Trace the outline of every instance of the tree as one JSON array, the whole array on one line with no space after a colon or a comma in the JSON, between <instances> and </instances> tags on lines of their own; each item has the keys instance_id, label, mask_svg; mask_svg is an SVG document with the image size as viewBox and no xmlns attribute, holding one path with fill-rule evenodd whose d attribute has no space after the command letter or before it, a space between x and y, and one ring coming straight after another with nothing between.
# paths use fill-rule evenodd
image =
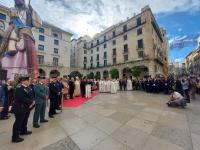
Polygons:
<instances>
[{"instance_id":1,"label":"tree","mask_svg":"<svg viewBox=\"0 0 200 150\"><path fill-rule=\"evenodd\" d=\"M94 79L94 73L92 72L86 76L88 77L86 78L90 79Z\"/></svg>"},{"instance_id":2,"label":"tree","mask_svg":"<svg viewBox=\"0 0 200 150\"><path fill-rule=\"evenodd\" d=\"M75 78L76 77L82 78L80 77L84 76L78 71L74 71L70 73L70 76Z\"/></svg>"},{"instance_id":3,"label":"tree","mask_svg":"<svg viewBox=\"0 0 200 150\"><path fill-rule=\"evenodd\" d=\"M110 73L112 79L116 79L119 78L119 71L116 69L112 69L111 68Z\"/></svg>"},{"instance_id":4,"label":"tree","mask_svg":"<svg viewBox=\"0 0 200 150\"><path fill-rule=\"evenodd\" d=\"M101 75L100 72L96 72L95 77L93 77L97 80L100 80L101 79Z\"/></svg>"},{"instance_id":5,"label":"tree","mask_svg":"<svg viewBox=\"0 0 200 150\"><path fill-rule=\"evenodd\" d=\"M139 77L141 75L142 71L140 67L136 66L132 68L131 71L133 76L135 77Z\"/></svg>"}]
</instances>

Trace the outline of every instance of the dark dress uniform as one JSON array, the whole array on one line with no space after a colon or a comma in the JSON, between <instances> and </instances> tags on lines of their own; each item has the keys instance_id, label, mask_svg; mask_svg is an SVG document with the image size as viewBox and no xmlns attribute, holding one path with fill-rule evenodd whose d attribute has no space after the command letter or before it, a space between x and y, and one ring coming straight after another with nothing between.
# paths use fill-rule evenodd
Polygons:
<instances>
[{"instance_id":1,"label":"dark dress uniform","mask_svg":"<svg viewBox=\"0 0 200 150\"><path fill-rule=\"evenodd\" d=\"M69 83L69 91L70 99L73 99L74 89L75 91L75 85L74 81L70 80Z\"/></svg>"},{"instance_id":2,"label":"dark dress uniform","mask_svg":"<svg viewBox=\"0 0 200 150\"><path fill-rule=\"evenodd\" d=\"M56 110L59 99L61 93L59 93L59 90L57 86L56 87L56 82L51 82L49 85L49 92L50 104L49 113L49 117L53 118L53 115L56 114Z\"/></svg>"},{"instance_id":3,"label":"dark dress uniform","mask_svg":"<svg viewBox=\"0 0 200 150\"><path fill-rule=\"evenodd\" d=\"M86 81L84 80L82 80L80 84L81 94L83 98L85 98L86 90Z\"/></svg>"},{"instance_id":4,"label":"dark dress uniform","mask_svg":"<svg viewBox=\"0 0 200 150\"><path fill-rule=\"evenodd\" d=\"M12 141L14 141L18 139L19 138L19 134L26 134L27 130L28 116L29 118L30 110L30 106L33 102L32 92L30 88L28 87L23 86L25 85L21 85L17 87L15 93L15 99L13 107L13 112L15 115L15 121L13 126L13 130Z\"/></svg>"}]
</instances>

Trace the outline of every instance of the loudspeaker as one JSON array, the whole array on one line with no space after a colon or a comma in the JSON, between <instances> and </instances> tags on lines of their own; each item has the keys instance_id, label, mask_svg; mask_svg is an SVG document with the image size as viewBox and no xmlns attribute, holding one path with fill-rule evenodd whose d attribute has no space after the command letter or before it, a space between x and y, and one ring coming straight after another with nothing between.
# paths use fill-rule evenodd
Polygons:
<instances>
[{"instance_id":1,"label":"loudspeaker","mask_svg":"<svg viewBox=\"0 0 200 150\"><path fill-rule=\"evenodd\" d=\"M0 69L0 80L6 80L7 78L7 70Z\"/></svg>"}]
</instances>

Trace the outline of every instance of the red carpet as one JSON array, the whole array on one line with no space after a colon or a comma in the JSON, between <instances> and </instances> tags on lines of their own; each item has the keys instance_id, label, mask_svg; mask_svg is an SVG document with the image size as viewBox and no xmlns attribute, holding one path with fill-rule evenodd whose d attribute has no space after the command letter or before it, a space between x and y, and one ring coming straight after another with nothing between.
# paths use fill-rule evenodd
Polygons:
<instances>
[{"instance_id":1,"label":"red carpet","mask_svg":"<svg viewBox=\"0 0 200 150\"><path fill-rule=\"evenodd\" d=\"M63 107L71 107L69 108L77 107L85 103L93 98L97 96L97 94L99 93L95 92L91 94L91 98L88 98L76 97L73 99L68 99L63 101Z\"/></svg>"}]
</instances>

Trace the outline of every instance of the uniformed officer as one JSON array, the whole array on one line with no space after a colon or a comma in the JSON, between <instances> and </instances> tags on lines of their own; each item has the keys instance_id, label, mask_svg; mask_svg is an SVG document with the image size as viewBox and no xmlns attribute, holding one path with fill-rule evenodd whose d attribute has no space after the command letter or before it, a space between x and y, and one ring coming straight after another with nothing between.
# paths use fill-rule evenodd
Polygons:
<instances>
[{"instance_id":1,"label":"uniformed officer","mask_svg":"<svg viewBox=\"0 0 200 150\"><path fill-rule=\"evenodd\" d=\"M44 87L45 81L45 77L40 77L39 75L38 80L39 81L36 85L35 83L34 89L35 93L35 110L33 118L33 127L38 128L40 127L38 123L40 117L40 122L43 123L47 122L49 121L45 119L46 102L48 98L48 92L46 90L45 85Z\"/></svg>"},{"instance_id":2,"label":"uniformed officer","mask_svg":"<svg viewBox=\"0 0 200 150\"><path fill-rule=\"evenodd\" d=\"M29 85L29 77L21 77L19 81L20 81L20 85L16 88L15 95L15 100L13 106L13 112L15 115L15 121L13 125L13 131L12 138L12 142L16 143L21 142L25 139L19 137L20 133L22 135L27 135L32 133L32 132L27 130L27 125L28 119L27 117L30 112L31 108L33 107L35 103L31 94L32 94L30 88L28 87Z\"/></svg>"},{"instance_id":3,"label":"uniformed officer","mask_svg":"<svg viewBox=\"0 0 200 150\"><path fill-rule=\"evenodd\" d=\"M52 115L56 114L56 110L57 104L59 100L59 99L61 92L60 94L59 90L56 85L57 80L57 76L55 75L53 76L52 77L52 81L49 85L49 97L50 101L49 116L50 118L54 118L54 116Z\"/></svg>"}]
</instances>

